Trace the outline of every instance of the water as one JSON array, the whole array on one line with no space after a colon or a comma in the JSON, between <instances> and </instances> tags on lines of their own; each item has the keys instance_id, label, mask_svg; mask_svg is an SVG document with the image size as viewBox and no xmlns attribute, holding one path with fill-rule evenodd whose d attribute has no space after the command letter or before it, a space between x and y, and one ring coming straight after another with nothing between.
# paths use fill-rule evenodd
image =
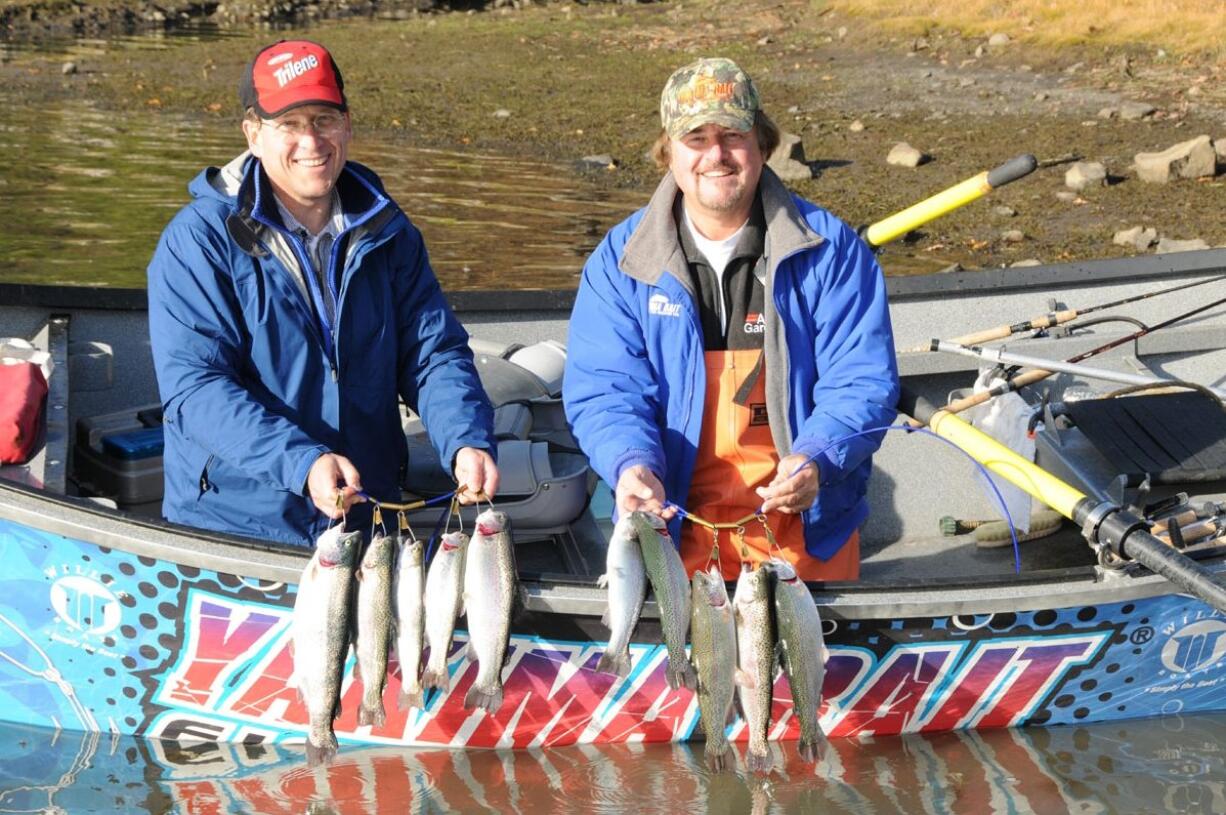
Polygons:
<instances>
[{"instance_id":1,"label":"water","mask_svg":"<svg viewBox=\"0 0 1226 815\"><path fill-rule=\"evenodd\" d=\"M427 813L496 811L506 813L651 813L655 812L772 813L1017 813L1222 813L1226 805L1226 715L1188 719L1176 717L1093 726L1040 728L834 741L815 769L799 763L790 744L775 749L787 758L785 772L764 780L747 774L741 765L735 773L711 775L702 764L701 745L617 745L514 751L415 751L397 748L343 748L332 767L307 769L298 749L279 746L175 743L8 726L0 729L0 812L92 812L145 811L152 813Z\"/></svg>"},{"instance_id":2,"label":"water","mask_svg":"<svg viewBox=\"0 0 1226 815\"><path fill-rule=\"evenodd\" d=\"M0 282L144 287L147 261L166 222L188 201L187 184L206 164L223 165L245 148L237 121L231 117L182 117L138 109L119 114L78 101L15 105L0 88L0 105L6 112L0 124L0 155L22 157L0 169L0 259ZM575 288L584 260L606 231L647 199L641 191L601 188L566 165L497 156L416 148L363 133L359 110L355 115L356 134L350 157L377 169L389 191L423 233L435 269L445 289Z\"/></svg>"}]
</instances>

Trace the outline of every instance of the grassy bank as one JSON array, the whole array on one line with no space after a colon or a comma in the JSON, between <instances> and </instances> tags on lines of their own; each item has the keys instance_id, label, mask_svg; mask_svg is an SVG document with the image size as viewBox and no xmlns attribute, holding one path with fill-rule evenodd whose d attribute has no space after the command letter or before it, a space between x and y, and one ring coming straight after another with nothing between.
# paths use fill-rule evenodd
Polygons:
<instances>
[{"instance_id":1,"label":"grassy bank","mask_svg":"<svg viewBox=\"0 0 1226 815\"><path fill-rule=\"evenodd\" d=\"M936 27L953 29L974 37L1002 33L1021 41L1044 46L1093 45L1123 47L1157 47L1179 56L1201 55L1220 60L1226 53L1226 8L1220 0L1133 0L1127 3L1116 0L996 0L815 0L815 9L833 8L872 20L887 30L919 36Z\"/></svg>"}]
</instances>

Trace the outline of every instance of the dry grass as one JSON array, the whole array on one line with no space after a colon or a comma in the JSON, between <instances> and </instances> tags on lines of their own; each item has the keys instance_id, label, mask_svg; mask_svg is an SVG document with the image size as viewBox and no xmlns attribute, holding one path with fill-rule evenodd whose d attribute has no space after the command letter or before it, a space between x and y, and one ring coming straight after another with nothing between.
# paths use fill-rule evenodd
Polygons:
<instances>
[{"instance_id":1,"label":"dry grass","mask_svg":"<svg viewBox=\"0 0 1226 815\"><path fill-rule=\"evenodd\" d=\"M814 7L829 7L874 20L888 28L905 33L922 33L934 26L957 29L965 34L984 36L999 32L1034 44L1059 45L1154 46L1176 54L1220 57L1226 53L1226 4L1221 0L813 0Z\"/></svg>"}]
</instances>

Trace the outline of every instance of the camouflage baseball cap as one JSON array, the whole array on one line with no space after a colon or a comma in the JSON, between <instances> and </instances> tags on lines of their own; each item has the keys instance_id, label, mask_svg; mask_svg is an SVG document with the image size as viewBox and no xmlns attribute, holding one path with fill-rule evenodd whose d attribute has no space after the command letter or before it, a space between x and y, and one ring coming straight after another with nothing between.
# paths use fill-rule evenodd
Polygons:
<instances>
[{"instance_id":1,"label":"camouflage baseball cap","mask_svg":"<svg viewBox=\"0 0 1226 815\"><path fill-rule=\"evenodd\" d=\"M675 139L707 123L713 123L742 132L747 132L752 129L760 103L757 91L748 75L731 60L723 58L702 58L675 71L667 82L661 96L660 111L662 124L669 137Z\"/></svg>"}]
</instances>

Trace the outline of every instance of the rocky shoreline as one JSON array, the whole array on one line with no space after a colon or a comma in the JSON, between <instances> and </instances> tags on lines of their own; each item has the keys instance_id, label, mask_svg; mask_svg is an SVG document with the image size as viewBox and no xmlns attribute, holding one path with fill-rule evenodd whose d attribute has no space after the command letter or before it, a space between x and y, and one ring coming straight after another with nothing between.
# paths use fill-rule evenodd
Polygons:
<instances>
[{"instance_id":1,"label":"rocky shoreline","mask_svg":"<svg viewBox=\"0 0 1226 815\"><path fill-rule=\"evenodd\" d=\"M346 18L407 19L421 13L526 7L534 4L534 0L321 0L143 0L93 3L80 0L49 0L30 4L0 4L0 41L70 36L88 36L101 37L139 33L198 25L241 26L269 25L288 26L303 25L317 20Z\"/></svg>"}]
</instances>

